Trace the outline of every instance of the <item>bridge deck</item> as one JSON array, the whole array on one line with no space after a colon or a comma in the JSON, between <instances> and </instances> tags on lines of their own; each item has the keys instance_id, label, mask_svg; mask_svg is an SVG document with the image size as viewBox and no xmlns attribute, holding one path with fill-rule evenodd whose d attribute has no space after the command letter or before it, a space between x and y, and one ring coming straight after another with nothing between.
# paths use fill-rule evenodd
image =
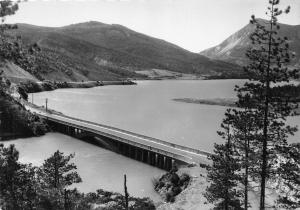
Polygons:
<instances>
[{"instance_id":1,"label":"bridge deck","mask_svg":"<svg viewBox=\"0 0 300 210\"><path fill-rule=\"evenodd\" d=\"M92 133L98 135L106 136L125 143L151 151L153 151L187 163L194 163L207 162L207 155L211 154L211 153L204 151L191 148L172 143L158 139L142 135L128 131L117 128L83 120L59 114L55 114L43 111L39 109L30 109L43 118L55 122L81 129Z\"/></svg>"}]
</instances>

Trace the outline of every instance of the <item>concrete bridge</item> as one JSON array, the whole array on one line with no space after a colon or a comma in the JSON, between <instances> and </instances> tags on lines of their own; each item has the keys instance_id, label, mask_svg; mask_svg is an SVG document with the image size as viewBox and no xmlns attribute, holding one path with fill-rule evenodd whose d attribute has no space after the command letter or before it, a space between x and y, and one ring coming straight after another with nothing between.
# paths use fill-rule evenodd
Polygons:
<instances>
[{"instance_id":1,"label":"concrete bridge","mask_svg":"<svg viewBox=\"0 0 300 210\"><path fill-rule=\"evenodd\" d=\"M59 114L55 114L39 110L34 112L47 121L54 131L60 132L80 139L87 137L93 137L94 140L108 143L112 148L112 150L126 156L165 170L169 170L176 164L195 164L207 162L207 156L211 153L175 144L165 141L142 135L113 127L100 124L79 119Z\"/></svg>"}]
</instances>

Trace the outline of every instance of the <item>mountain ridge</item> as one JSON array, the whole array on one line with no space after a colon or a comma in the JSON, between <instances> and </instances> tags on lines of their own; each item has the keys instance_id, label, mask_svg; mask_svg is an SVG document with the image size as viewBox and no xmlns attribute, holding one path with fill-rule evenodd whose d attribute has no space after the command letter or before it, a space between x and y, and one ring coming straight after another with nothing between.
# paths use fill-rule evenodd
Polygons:
<instances>
[{"instance_id":1,"label":"mountain ridge","mask_svg":"<svg viewBox=\"0 0 300 210\"><path fill-rule=\"evenodd\" d=\"M228 77L232 74L240 76L241 72L241 68L237 65L226 62L212 60L204 56L189 51L167 41L148 36L117 24L107 24L95 21L81 23L60 27L50 27L38 26L27 24L18 24L18 28L13 34L20 35L25 44L37 43L42 49L43 59L48 66L44 65L42 76L46 79L54 79L49 73L57 71L50 65L56 65L59 72L67 75L62 79L75 80L81 79L86 80L101 80L105 72L113 73L114 80L128 77L139 78L145 78L145 76L137 72L154 69L159 69L183 73L194 74L203 76L224 76ZM61 58L60 62L60 66L54 61L53 57ZM71 61L77 62L80 68L75 68ZM78 79L75 75L81 75ZM97 75L98 71L103 73ZM84 67L88 65L88 69Z\"/></svg>"},{"instance_id":2,"label":"mountain ridge","mask_svg":"<svg viewBox=\"0 0 300 210\"><path fill-rule=\"evenodd\" d=\"M250 34L254 31L255 27L253 24L249 23L234 33L218 45L215 46L202 51L199 54L206 56L212 59L216 59L233 63L240 65L244 65L247 64L247 60L245 56L246 50L250 47L251 43L249 37ZM296 57L292 60L291 65L292 66L300 67L300 25L291 25L279 23L280 26L279 35L288 37L291 51L296 53ZM262 23L266 23L268 21L260 18L259 17L258 21Z\"/></svg>"}]
</instances>

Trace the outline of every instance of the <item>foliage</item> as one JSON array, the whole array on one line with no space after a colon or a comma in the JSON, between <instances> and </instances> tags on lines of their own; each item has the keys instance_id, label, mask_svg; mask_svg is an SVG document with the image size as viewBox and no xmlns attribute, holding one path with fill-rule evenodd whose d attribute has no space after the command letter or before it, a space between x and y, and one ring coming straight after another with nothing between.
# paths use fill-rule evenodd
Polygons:
<instances>
[{"instance_id":1,"label":"foliage","mask_svg":"<svg viewBox=\"0 0 300 210\"><path fill-rule=\"evenodd\" d=\"M228 131L227 136L227 145L215 145L215 155L210 157L212 161L212 166L207 166L208 170L208 179L212 181L211 185L207 188L206 196L210 202L218 201L226 196L231 188L235 193L229 194L233 200L237 200L241 197L237 190L243 186L243 197L244 209L248 209L248 192L250 189L249 180L252 180L260 185L260 210L266 209L266 188L268 183L279 182L282 184L278 203L286 208L295 208L299 207L299 159L300 153L297 145L293 144L288 144L287 139L289 135L293 135L297 131L297 127L293 127L286 124L287 117L295 115L295 110L298 106L299 94L295 85L289 80L298 78L298 70L288 68L287 66L291 60L292 56L289 51L289 43L286 37L280 37L278 32L280 28L277 17L283 13L289 13L290 7L283 11L278 8L279 0L269 0L268 14L271 20L262 23L253 16L250 22L255 26L255 31L249 36L253 46L247 51L246 55L250 61L245 70L249 76L250 80L240 87L235 88L238 98L237 106L238 110L227 111L222 127ZM229 144L229 137L232 145L229 148Z\"/></svg>"},{"instance_id":2,"label":"foliage","mask_svg":"<svg viewBox=\"0 0 300 210\"><path fill-rule=\"evenodd\" d=\"M18 9L18 3L10 0L5 0L0 2L1 7L0 8L0 16L2 20L0 27L0 61L7 60L12 62L29 72L36 76L39 76L37 72L37 68L35 64L35 58L34 54L40 50L39 46L35 42L31 46L25 47L23 45L20 36L15 37L8 32L12 30L17 29L17 25L8 24L4 24L5 18L7 16L15 14Z\"/></svg>"},{"instance_id":3,"label":"foliage","mask_svg":"<svg viewBox=\"0 0 300 210\"><path fill-rule=\"evenodd\" d=\"M299 208L300 204L300 178L299 180L300 174L300 160L299 156L300 152L300 143L291 144L284 148L280 148L283 150L279 159L278 164L277 178L278 187L281 193L278 201L281 207L288 209L294 209Z\"/></svg>"},{"instance_id":4,"label":"foliage","mask_svg":"<svg viewBox=\"0 0 300 210\"><path fill-rule=\"evenodd\" d=\"M74 154L69 154L71 155L66 156L61 152L60 151L56 151L50 158L46 159L40 169L39 174L39 175L43 181L43 185L44 185L49 188L57 188L57 189L61 188L63 189L75 183L78 183L82 181L80 177L76 171L77 168L75 164L70 162L71 159L74 158Z\"/></svg>"},{"instance_id":5,"label":"foliage","mask_svg":"<svg viewBox=\"0 0 300 210\"><path fill-rule=\"evenodd\" d=\"M30 210L34 209L43 210L78 210L105 209L124 210L124 201L125 197L120 194L99 190L95 193L89 193L85 194L78 191L76 188L72 189L71 186L73 183L77 183L81 180L76 171L76 166L70 162L74 155L65 155L61 152L57 151L52 156L45 160L44 164L40 167L34 167L29 164L21 164L18 160L19 154L13 144L7 147L0 145L0 208L4 210ZM155 207L152 201L146 198L138 198L128 197L129 208L139 210L154 210Z\"/></svg>"},{"instance_id":6,"label":"foliage","mask_svg":"<svg viewBox=\"0 0 300 210\"><path fill-rule=\"evenodd\" d=\"M37 203L36 197L37 195L35 187L36 187L35 174L36 168L30 165L26 164L22 164L18 162L19 154L14 145L11 145L7 148L0 144L0 205L4 209L18 210L19 209L30 209Z\"/></svg>"},{"instance_id":7,"label":"foliage","mask_svg":"<svg viewBox=\"0 0 300 210\"><path fill-rule=\"evenodd\" d=\"M191 180L191 176L185 173L181 174L180 176L176 173L177 169L174 168L165 174L164 174L159 178L154 178L152 181L155 191L156 191L163 197L166 202L171 202L171 203L175 201L175 197L181 193L184 189L186 189L189 184Z\"/></svg>"},{"instance_id":8,"label":"foliage","mask_svg":"<svg viewBox=\"0 0 300 210\"><path fill-rule=\"evenodd\" d=\"M9 95L5 94L5 95L0 96L0 101L1 107L0 105L1 119L0 130L4 133L16 134L14 136L40 136L45 134L49 129L46 123L42 119L26 110L23 106Z\"/></svg>"},{"instance_id":9,"label":"foliage","mask_svg":"<svg viewBox=\"0 0 300 210\"><path fill-rule=\"evenodd\" d=\"M266 185L268 181L276 176L278 168L274 162L285 153L284 148L288 147L287 137L294 134L298 128L286 125L286 117L293 115L297 104L295 101L295 97L290 90L295 89L293 84L289 83L290 79L294 79L298 78L298 70L288 69L287 65L291 60L292 56L289 51L288 37L281 37L277 34L280 27L278 24L278 16L284 13L289 13L290 7L283 11L278 8L279 0L270 0L267 14L271 17L264 26L252 16L251 23L255 25L255 31L250 37L253 47L247 51L246 55L250 61L249 65L245 67L246 72L250 75L251 81L244 84L244 87L237 87L239 100L238 105L241 107L248 107L252 109L256 120L257 132L254 145L257 149L256 153L260 157L255 165L258 165L260 186L260 209L265 209Z\"/></svg>"},{"instance_id":10,"label":"foliage","mask_svg":"<svg viewBox=\"0 0 300 210\"><path fill-rule=\"evenodd\" d=\"M210 183L205 192L204 195L207 200L215 205L215 209L242 209L240 200L242 196L242 193L240 189L238 189L238 185L240 177L237 172L240 170L240 166L236 160L233 156L234 149L233 142L233 137L231 133L231 125L232 121L230 113L230 110L227 110L226 116L221 125L224 130L217 133L227 142L224 144L214 144L214 154L207 157L212 161L212 165L206 165L207 173L207 178Z\"/></svg>"}]
</instances>

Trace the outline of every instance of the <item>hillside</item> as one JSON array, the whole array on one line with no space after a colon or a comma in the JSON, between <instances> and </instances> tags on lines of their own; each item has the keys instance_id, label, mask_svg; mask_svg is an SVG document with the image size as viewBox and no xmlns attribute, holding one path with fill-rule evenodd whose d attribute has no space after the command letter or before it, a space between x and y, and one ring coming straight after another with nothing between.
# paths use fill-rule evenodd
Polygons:
<instances>
[{"instance_id":1,"label":"hillside","mask_svg":"<svg viewBox=\"0 0 300 210\"><path fill-rule=\"evenodd\" d=\"M229 37L224 41L220 44L216 46L200 52L200 54L211 58L234 63L241 65L243 65L247 62L245 58L245 52L249 47L251 43L249 37L252 32L254 32L255 26L250 23ZM300 66L300 25L296 25L296 26L284 24L279 24L280 28L279 35L283 37L286 36L290 41L290 50L296 53L296 57L292 60L291 65L296 66ZM260 19L258 20L262 23L265 23L266 20Z\"/></svg>"},{"instance_id":2,"label":"hillside","mask_svg":"<svg viewBox=\"0 0 300 210\"><path fill-rule=\"evenodd\" d=\"M7 61L0 61L0 72L3 72L3 76L4 76L14 83L17 83L25 81L39 81L39 80L28 72L11 62Z\"/></svg>"},{"instance_id":3,"label":"hillside","mask_svg":"<svg viewBox=\"0 0 300 210\"><path fill-rule=\"evenodd\" d=\"M212 60L204 56L186 50L168 42L141 34L122 26L105 24L98 22L92 21L61 27L44 27L25 24L18 24L18 28L14 33L21 36L24 43L27 44L37 43L42 49L38 60L42 67L39 72L43 78L47 79L72 81L85 80L114 80L122 78L145 78L145 74L138 74L135 72L154 69L159 69L177 72L208 76L232 75L239 76L241 72L240 67L226 62Z\"/></svg>"}]
</instances>

